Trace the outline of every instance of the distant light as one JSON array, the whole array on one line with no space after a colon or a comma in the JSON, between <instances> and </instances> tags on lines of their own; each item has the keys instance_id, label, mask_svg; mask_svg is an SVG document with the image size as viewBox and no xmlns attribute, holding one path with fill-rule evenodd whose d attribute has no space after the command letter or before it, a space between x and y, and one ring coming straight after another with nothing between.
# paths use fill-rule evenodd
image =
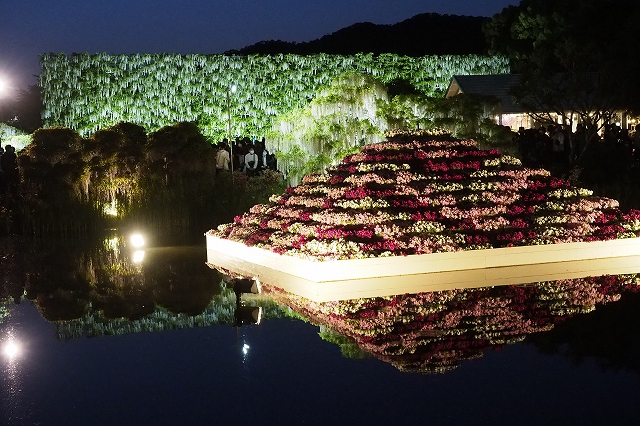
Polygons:
<instances>
[{"instance_id":1,"label":"distant light","mask_svg":"<svg viewBox=\"0 0 640 426\"><path fill-rule=\"evenodd\" d=\"M231 93L235 93L237 89L237 87L234 83L234 85L232 85L230 89Z\"/></svg>"},{"instance_id":2,"label":"distant light","mask_svg":"<svg viewBox=\"0 0 640 426\"><path fill-rule=\"evenodd\" d=\"M117 201L114 199L103 207L103 211L106 215L115 217L118 216Z\"/></svg>"},{"instance_id":3,"label":"distant light","mask_svg":"<svg viewBox=\"0 0 640 426\"><path fill-rule=\"evenodd\" d=\"M5 344L4 349L4 354L9 358L13 358L17 356L19 352L19 348L18 344L12 341L10 341Z\"/></svg>"},{"instance_id":4,"label":"distant light","mask_svg":"<svg viewBox=\"0 0 640 426\"><path fill-rule=\"evenodd\" d=\"M142 263L144 260L145 255L145 251L143 250L137 250L133 253L133 257L132 259L133 263L138 264Z\"/></svg>"},{"instance_id":5,"label":"distant light","mask_svg":"<svg viewBox=\"0 0 640 426\"><path fill-rule=\"evenodd\" d=\"M139 248L144 246L145 244L144 237L140 234L132 234L130 237L130 241L133 247L135 248Z\"/></svg>"}]
</instances>

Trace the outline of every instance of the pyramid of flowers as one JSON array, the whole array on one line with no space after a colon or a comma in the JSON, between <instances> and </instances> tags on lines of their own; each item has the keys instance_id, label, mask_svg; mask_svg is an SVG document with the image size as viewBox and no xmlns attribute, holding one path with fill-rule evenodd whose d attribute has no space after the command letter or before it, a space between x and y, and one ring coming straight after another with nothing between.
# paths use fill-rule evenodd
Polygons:
<instances>
[{"instance_id":1,"label":"pyramid of flowers","mask_svg":"<svg viewBox=\"0 0 640 426\"><path fill-rule=\"evenodd\" d=\"M272 196L269 203L256 205L232 223L221 225L207 234L280 253L314 260L351 259L531 245L604 240L636 237L640 227L640 211L621 212L616 200L594 196L590 190L572 187L568 181L553 177L545 169L524 168L518 159L495 150L480 150L475 141L456 139L446 134L410 138L400 137L364 146L359 153L345 157L342 162L323 173L306 176L300 185L288 188L285 194Z\"/></svg>"}]
</instances>

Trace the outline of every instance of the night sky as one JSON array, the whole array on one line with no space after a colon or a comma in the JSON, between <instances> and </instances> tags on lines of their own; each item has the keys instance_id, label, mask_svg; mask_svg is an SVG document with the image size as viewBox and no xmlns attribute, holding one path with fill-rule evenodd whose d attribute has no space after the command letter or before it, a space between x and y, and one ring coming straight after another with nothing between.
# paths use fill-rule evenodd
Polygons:
<instances>
[{"instance_id":1,"label":"night sky","mask_svg":"<svg viewBox=\"0 0 640 426\"><path fill-rule=\"evenodd\" d=\"M378 24L393 24L421 13L433 13L478 16L491 16L509 5L518 5L518 0L405 0L392 2L385 0L318 0L311 2L296 0L251 0L229 1L192 0L1 0L0 5L0 76L13 91L37 83L36 75L40 72L38 55L44 53L105 53L116 54L147 53L213 54L232 49L239 49L263 40L309 41L359 22L372 22Z\"/></svg>"}]
</instances>

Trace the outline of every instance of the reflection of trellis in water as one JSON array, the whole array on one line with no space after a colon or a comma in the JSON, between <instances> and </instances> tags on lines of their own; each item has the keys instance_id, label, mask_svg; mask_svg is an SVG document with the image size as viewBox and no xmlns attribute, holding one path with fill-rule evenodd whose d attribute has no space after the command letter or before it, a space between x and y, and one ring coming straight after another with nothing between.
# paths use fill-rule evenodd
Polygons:
<instances>
[{"instance_id":1,"label":"reflection of trellis in water","mask_svg":"<svg viewBox=\"0 0 640 426\"><path fill-rule=\"evenodd\" d=\"M9 316L9 312L5 305L6 304L11 303L9 302L0 301L0 323L2 323L5 317Z\"/></svg>"},{"instance_id":2,"label":"reflection of trellis in water","mask_svg":"<svg viewBox=\"0 0 640 426\"><path fill-rule=\"evenodd\" d=\"M505 345L521 341L529 334L548 330L574 315L589 312L599 305L619 300L623 291L637 291L639 275L627 275L544 282L526 286L506 286L487 288L451 290L439 292L319 303L272 288L267 288L273 297L313 323L324 326L348 337L363 350L401 370L426 373L443 372L456 367L463 360L481 357L483 351L500 349Z\"/></svg>"},{"instance_id":3,"label":"reflection of trellis in water","mask_svg":"<svg viewBox=\"0 0 640 426\"><path fill-rule=\"evenodd\" d=\"M151 314L137 320L131 320L124 318L113 319L105 317L101 311L90 312L76 320L56 322L56 337L61 340L67 340L75 338L120 335L132 333L151 332L188 328L205 327L220 324L233 324L236 305L236 298L232 290L227 289L213 299L208 307L201 314L192 316L184 314L174 314L163 308L159 307ZM263 316L267 318L278 318L284 316L283 311L272 302L265 300L260 300L260 304L263 308Z\"/></svg>"}]
</instances>

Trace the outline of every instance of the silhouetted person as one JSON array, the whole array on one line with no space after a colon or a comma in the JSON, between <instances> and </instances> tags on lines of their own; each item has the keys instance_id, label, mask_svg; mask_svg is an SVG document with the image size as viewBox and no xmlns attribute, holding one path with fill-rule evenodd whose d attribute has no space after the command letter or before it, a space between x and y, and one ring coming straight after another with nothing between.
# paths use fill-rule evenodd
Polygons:
<instances>
[{"instance_id":1,"label":"silhouetted person","mask_svg":"<svg viewBox=\"0 0 640 426\"><path fill-rule=\"evenodd\" d=\"M233 152L235 157L234 160L234 165L236 170L242 170L244 167L244 156L246 155L245 148L244 144L242 140L239 139L234 142Z\"/></svg>"},{"instance_id":2,"label":"silhouetted person","mask_svg":"<svg viewBox=\"0 0 640 426\"><path fill-rule=\"evenodd\" d=\"M578 159L581 155L583 151L586 147L587 139L587 133L585 128L582 123L578 123L576 127L576 131L573 136L574 144L574 157L573 155L574 160Z\"/></svg>"},{"instance_id":3,"label":"silhouetted person","mask_svg":"<svg viewBox=\"0 0 640 426\"><path fill-rule=\"evenodd\" d=\"M19 178L19 174L17 164L17 156L15 153L15 148L10 145L5 145L5 152L0 157L0 168L2 171L2 179L3 183L1 184L2 195L3 201L9 196L17 194L17 189Z\"/></svg>"},{"instance_id":4,"label":"silhouetted person","mask_svg":"<svg viewBox=\"0 0 640 426\"><path fill-rule=\"evenodd\" d=\"M3 198L6 191L6 182L2 170L1 163L0 165L0 204L3 200ZM0 159L4 153L4 147L3 149L0 145Z\"/></svg>"}]
</instances>

